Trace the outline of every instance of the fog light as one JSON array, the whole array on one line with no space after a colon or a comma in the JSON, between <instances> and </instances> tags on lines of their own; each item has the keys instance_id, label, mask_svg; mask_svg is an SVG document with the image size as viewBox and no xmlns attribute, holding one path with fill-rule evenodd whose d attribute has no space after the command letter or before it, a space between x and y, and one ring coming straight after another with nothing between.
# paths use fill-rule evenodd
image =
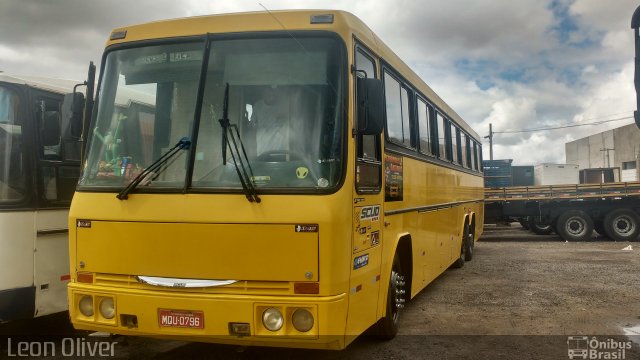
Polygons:
<instances>
[{"instance_id":1,"label":"fog light","mask_svg":"<svg viewBox=\"0 0 640 360\"><path fill-rule=\"evenodd\" d=\"M79 306L79 311L85 316L89 317L93 316L94 312L93 305L93 300L91 296L85 295L80 298L78 308Z\"/></svg>"},{"instance_id":2,"label":"fog light","mask_svg":"<svg viewBox=\"0 0 640 360\"><path fill-rule=\"evenodd\" d=\"M114 302L113 298L103 298L100 302L100 307L99 305L101 315L106 319L110 319L114 318L115 314L115 309Z\"/></svg>"},{"instance_id":3,"label":"fog light","mask_svg":"<svg viewBox=\"0 0 640 360\"><path fill-rule=\"evenodd\" d=\"M270 331L277 331L281 329L283 325L284 321L281 311L275 308L267 308L263 313L262 318L263 326Z\"/></svg>"},{"instance_id":4,"label":"fog light","mask_svg":"<svg viewBox=\"0 0 640 360\"><path fill-rule=\"evenodd\" d=\"M294 326L298 331L303 332L307 332L312 329L314 323L314 319L312 313L305 309L297 309L293 314L292 318L292 322Z\"/></svg>"}]
</instances>

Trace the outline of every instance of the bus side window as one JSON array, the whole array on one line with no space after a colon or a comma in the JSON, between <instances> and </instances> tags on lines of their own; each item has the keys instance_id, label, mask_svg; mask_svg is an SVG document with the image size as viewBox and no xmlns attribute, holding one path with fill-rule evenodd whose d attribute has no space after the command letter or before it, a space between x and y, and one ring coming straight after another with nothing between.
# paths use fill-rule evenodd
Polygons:
<instances>
[{"instance_id":1,"label":"bus side window","mask_svg":"<svg viewBox=\"0 0 640 360\"><path fill-rule=\"evenodd\" d=\"M356 189L359 193L362 192L376 193L380 192L381 186L381 160L380 139L380 135L363 135L361 134L357 136L357 160ZM355 53L356 77L376 78L376 69L374 59L362 49L358 47Z\"/></svg>"},{"instance_id":2,"label":"bus side window","mask_svg":"<svg viewBox=\"0 0 640 360\"><path fill-rule=\"evenodd\" d=\"M79 176L78 159L65 160L63 143L62 139L63 135L61 109L63 99L44 95L38 97L36 103L36 115L39 137L39 177L40 181L39 190L42 207L58 206L70 203Z\"/></svg>"}]
</instances>

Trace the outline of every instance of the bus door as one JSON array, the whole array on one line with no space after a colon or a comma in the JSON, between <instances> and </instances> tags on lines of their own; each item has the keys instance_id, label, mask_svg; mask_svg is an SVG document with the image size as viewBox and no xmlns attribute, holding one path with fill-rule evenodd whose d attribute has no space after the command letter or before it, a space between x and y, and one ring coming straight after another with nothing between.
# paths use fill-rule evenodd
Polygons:
<instances>
[{"instance_id":1,"label":"bus door","mask_svg":"<svg viewBox=\"0 0 640 360\"><path fill-rule=\"evenodd\" d=\"M381 237L382 209L381 152L379 135L361 135L356 136L356 149L355 189L353 199L353 218L352 255L350 268L351 274L349 292L349 317L347 323L347 334L359 334L376 321L378 310L378 300L381 283L387 283L381 280L381 262L382 250ZM356 67L359 71L355 71L354 78L358 76L376 79L375 62L372 56L364 49L356 46L355 57Z\"/></svg>"},{"instance_id":2,"label":"bus door","mask_svg":"<svg viewBox=\"0 0 640 360\"><path fill-rule=\"evenodd\" d=\"M66 286L69 279L68 228L68 210L79 176L80 149L81 143L77 140L70 140L69 122L62 118L63 95L34 90L33 94L36 141L37 183L38 204L35 221L36 229L36 238L34 256L35 267L34 284L36 288L36 302L35 315L42 315L62 311L67 308L66 297Z\"/></svg>"}]
</instances>

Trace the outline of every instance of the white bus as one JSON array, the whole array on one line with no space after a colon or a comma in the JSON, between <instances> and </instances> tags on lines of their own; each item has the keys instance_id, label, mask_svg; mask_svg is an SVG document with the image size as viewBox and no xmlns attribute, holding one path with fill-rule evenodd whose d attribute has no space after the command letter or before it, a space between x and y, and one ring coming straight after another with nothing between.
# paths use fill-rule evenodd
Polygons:
<instances>
[{"instance_id":1,"label":"white bus","mask_svg":"<svg viewBox=\"0 0 640 360\"><path fill-rule=\"evenodd\" d=\"M69 278L68 233L68 210L79 175L81 145L78 124L71 126L70 114L72 97L64 95L73 92L76 81L33 77L11 76L0 72L0 321L31 318L67 310L66 288Z\"/></svg>"}]
</instances>

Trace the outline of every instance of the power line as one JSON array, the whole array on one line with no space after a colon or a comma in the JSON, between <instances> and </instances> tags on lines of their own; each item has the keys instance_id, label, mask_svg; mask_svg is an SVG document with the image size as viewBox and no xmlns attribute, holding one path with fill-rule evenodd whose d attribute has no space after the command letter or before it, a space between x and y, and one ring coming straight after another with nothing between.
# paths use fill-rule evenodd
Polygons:
<instances>
[{"instance_id":1,"label":"power line","mask_svg":"<svg viewBox=\"0 0 640 360\"><path fill-rule=\"evenodd\" d=\"M560 126L539 128L528 129L516 130L494 131L493 134L506 134L523 133L540 131L553 130L568 128L584 126L591 126L600 125L606 123L624 120L630 119L634 119L634 116L629 116L625 117L605 120L589 123L573 124L569 124Z\"/></svg>"}]
</instances>

